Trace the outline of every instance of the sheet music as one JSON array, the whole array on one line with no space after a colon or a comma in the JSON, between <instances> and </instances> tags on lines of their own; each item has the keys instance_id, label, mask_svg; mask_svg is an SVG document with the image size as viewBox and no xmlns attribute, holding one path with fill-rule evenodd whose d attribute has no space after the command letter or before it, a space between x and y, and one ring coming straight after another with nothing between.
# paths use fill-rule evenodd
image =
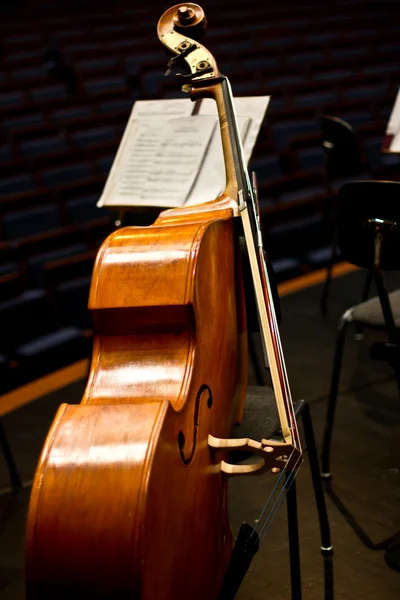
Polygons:
<instances>
[{"instance_id":1,"label":"sheet music","mask_svg":"<svg viewBox=\"0 0 400 600\"><path fill-rule=\"evenodd\" d=\"M214 132L212 140L207 154L191 193L186 203L188 205L198 204L212 200L218 197L223 191L226 184L224 159L222 145L220 129L218 127ZM251 119L247 117L237 117L238 125L241 139L243 144L249 130Z\"/></svg>"},{"instance_id":2,"label":"sheet music","mask_svg":"<svg viewBox=\"0 0 400 600\"><path fill-rule=\"evenodd\" d=\"M234 97L234 103L235 111L238 119L248 117L250 118L250 126L247 132L244 140L242 140L246 163L250 160L253 149L270 100L270 96L253 96L251 97ZM211 99L203 99L199 113L201 115L213 115L217 116L217 109L215 101Z\"/></svg>"},{"instance_id":3,"label":"sheet music","mask_svg":"<svg viewBox=\"0 0 400 600\"><path fill-rule=\"evenodd\" d=\"M203 99L198 115L190 116L194 106L188 97L181 99L140 101L135 103L102 194L97 206L157 206L165 208L205 202L218 197L225 187L225 171L216 104L212 99ZM249 161L270 97L240 97L234 99L240 133L244 148L245 160Z\"/></svg>"},{"instance_id":4,"label":"sheet music","mask_svg":"<svg viewBox=\"0 0 400 600\"><path fill-rule=\"evenodd\" d=\"M391 153L400 153L400 87L397 94L397 95L387 127L386 132L385 138L383 146L383 151Z\"/></svg>"},{"instance_id":5,"label":"sheet music","mask_svg":"<svg viewBox=\"0 0 400 600\"><path fill-rule=\"evenodd\" d=\"M191 116L193 108L193 103L186 98L181 99L147 100L135 102L131 115L135 118L147 116L164 115Z\"/></svg>"},{"instance_id":6,"label":"sheet music","mask_svg":"<svg viewBox=\"0 0 400 600\"><path fill-rule=\"evenodd\" d=\"M216 198L222 193L225 187L225 170L221 137L219 127L215 132L208 152L186 205L202 203ZM255 143L270 100L270 96L261 96L259 97L244 97L234 98L234 105L246 163L250 160ZM202 99L199 115L213 115L217 118L218 113L215 101L211 99Z\"/></svg>"},{"instance_id":7,"label":"sheet music","mask_svg":"<svg viewBox=\"0 0 400 600\"><path fill-rule=\"evenodd\" d=\"M123 206L133 204L147 206L174 207L183 205L188 198L212 135L217 123L214 117L203 116L196 119L189 117L173 117L161 119L152 117L144 117L131 121L129 134L125 140L126 152L122 149L113 166L100 202L103 203L106 197L108 206Z\"/></svg>"}]
</instances>

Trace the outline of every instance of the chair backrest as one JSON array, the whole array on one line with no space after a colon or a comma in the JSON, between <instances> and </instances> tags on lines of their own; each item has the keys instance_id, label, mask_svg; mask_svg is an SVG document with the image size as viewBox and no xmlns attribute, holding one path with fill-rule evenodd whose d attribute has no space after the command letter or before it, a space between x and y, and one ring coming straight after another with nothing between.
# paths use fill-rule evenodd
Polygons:
<instances>
[{"instance_id":1,"label":"chair backrest","mask_svg":"<svg viewBox=\"0 0 400 600\"><path fill-rule=\"evenodd\" d=\"M338 242L342 258L357 266L371 270L374 266L375 248L375 233L368 224L368 220L379 219L397 224L397 228L386 228L383 234L380 261L380 269L385 270L400 270L400 182L377 181L373 180L347 183L339 189L337 212Z\"/></svg>"},{"instance_id":2,"label":"chair backrest","mask_svg":"<svg viewBox=\"0 0 400 600\"><path fill-rule=\"evenodd\" d=\"M325 174L327 181L332 181L336 178L350 176L355 174L361 170L362 164L358 140L356 133L349 123L339 118L333 116L323 115L320 119L320 123L323 139L323 146L325 154Z\"/></svg>"}]
</instances>

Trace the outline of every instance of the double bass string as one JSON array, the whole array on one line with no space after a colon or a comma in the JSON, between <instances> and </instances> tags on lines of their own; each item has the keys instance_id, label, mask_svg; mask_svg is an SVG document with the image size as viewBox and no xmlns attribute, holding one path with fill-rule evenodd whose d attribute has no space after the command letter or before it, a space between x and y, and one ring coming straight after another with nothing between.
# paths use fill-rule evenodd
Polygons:
<instances>
[{"instance_id":1,"label":"double bass string","mask_svg":"<svg viewBox=\"0 0 400 600\"><path fill-rule=\"evenodd\" d=\"M250 259L251 247L257 264L260 289L266 311L267 326L271 340L271 353L274 355L272 359L275 363L276 376L272 376L275 394L279 395L275 387L280 379L282 401L276 401L281 420L282 427L285 431L283 437L286 438L289 431L291 439L297 449L301 452L301 448L287 374L272 297L268 273L263 252L263 246L261 232L259 225L259 212L257 198L251 184L246 164L235 112L231 87L228 78L223 75L223 91L231 134L232 148L236 150L235 165L239 190L239 208L242 213L243 226L246 211L249 230L244 226L245 237ZM246 191L244 199L246 204L243 211L240 205L241 200L240 193ZM264 328L260 312L259 311L260 329L266 343ZM253 272L253 281L255 288L256 302L259 302L255 277ZM282 421L284 413L286 424ZM252 231L255 226L256 232ZM254 239L256 234L257 241Z\"/></svg>"},{"instance_id":2,"label":"double bass string","mask_svg":"<svg viewBox=\"0 0 400 600\"><path fill-rule=\"evenodd\" d=\"M294 481L300 466L301 462L301 457L299 457L294 465L293 470L285 481L280 492L273 505L261 529L258 533L260 538L260 544L263 542L270 529L271 526L283 503L290 488ZM284 469L281 475L286 474L286 469Z\"/></svg>"},{"instance_id":3,"label":"double bass string","mask_svg":"<svg viewBox=\"0 0 400 600\"><path fill-rule=\"evenodd\" d=\"M250 253L249 243L253 245L254 250L263 291L262 296L269 313L267 321L272 343L276 345L273 359L276 363L276 367L281 387L283 405L292 442L295 450L292 451L290 459L296 449L300 453L288 478L287 476L287 463L280 474L266 503L263 508L259 519L250 536L250 540L258 533L261 544L267 534L273 521L284 501L287 493L294 480L302 460L301 447L289 384L274 306L273 304L268 271L266 266L260 229L258 205L256 192L252 188L244 159L243 149L238 131L237 123L229 80L224 78L227 92L226 97L226 102L232 125L234 144L237 150L238 158L237 173L241 188L247 188L246 198L249 203L256 231L248 238L245 227L245 239ZM285 476L286 478L282 486L282 480ZM261 279L265 280L263 285Z\"/></svg>"}]
</instances>

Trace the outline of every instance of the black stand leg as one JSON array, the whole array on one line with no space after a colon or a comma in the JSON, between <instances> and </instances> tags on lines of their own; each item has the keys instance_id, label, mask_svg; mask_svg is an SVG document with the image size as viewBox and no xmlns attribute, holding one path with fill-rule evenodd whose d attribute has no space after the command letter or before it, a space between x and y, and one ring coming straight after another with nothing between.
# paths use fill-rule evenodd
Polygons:
<instances>
[{"instance_id":1,"label":"black stand leg","mask_svg":"<svg viewBox=\"0 0 400 600\"><path fill-rule=\"evenodd\" d=\"M324 564L324 600L333 600L334 596L333 563L333 548L331 540L329 523L322 481L320 475L320 470L316 445L310 411L309 405L305 402L301 412L305 439L312 479L315 498L318 512L321 537L321 552Z\"/></svg>"},{"instance_id":2,"label":"black stand leg","mask_svg":"<svg viewBox=\"0 0 400 600\"><path fill-rule=\"evenodd\" d=\"M323 487L320 475L320 471L316 446L309 405L305 401L301 409L301 414L307 451L316 503L318 512L320 526L321 540L321 552L323 556L331 555L333 551L330 534L330 530Z\"/></svg>"},{"instance_id":3,"label":"black stand leg","mask_svg":"<svg viewBox=\"0 0 400 600\"><path fill-rule=\"evenodd\" d=\"M328 400L327 412L324 432L322 454L322 472L321 474L324 479L330 479L330 451L333 427L338 391L342 360L348 316L345 314L341 319L337 336L336 343L333 369L331 383L330 392Z\"/></svg>"},{"instance_id":4,"label":"black stand leg","mask_svg":"<svg viewBox=\"0 0 400 600\"><path fill-rule=\"evenodd\" d=\"M330 530L324 492L320 474L320 470L316 445L310 410L308 403L301 399L296 405L296 419L301 415L303 426L306 446L310 468L315 498L319 520L321 539L321 552L324 563L324 600L333 600L334 596L333 567L333 547L331 541Z\"/></svg>"},{"instance_id":5,"label":"black stand leg","mask_svg":"<svg viewBox=\"0 0 400 600\"><path fill-rule=\"evenodd\" d=\"M297 508L297 500L296 481L293 480L287 492L286 500L287 504L288 531L289 545L291 582L292 594L292 600L301 600L302 596L301 583L300 557L298 525ZM286 473L286 479L291 478L291 473Z\"/></svg>"},{"instance_id":6,"label":"black stand leg","mask_svg":"<svg viewBox=\"0 0 400 600\"><path fill-rule=\"evenodd\" d=\"M0 445L4 455L9 473L11 481L12 486L14 491L18 491L22 486L18 471L7 439L1 418L0 421Z\"/></svg>"},{"instance_id":7,"label":"black stand leg","mask_svg":"<svg viewBox=\"0 0 400 600\"><path fill-rule=\"evenodd\" d=\"M333 268L337 254L337 232L335 228L332 242L331 255L327 268L325 281L321 296L320 303L320 308L322 316L326 316L327 312L327 306L329 294L332 278L332 274Z\"/></svg>"}]
</instances>

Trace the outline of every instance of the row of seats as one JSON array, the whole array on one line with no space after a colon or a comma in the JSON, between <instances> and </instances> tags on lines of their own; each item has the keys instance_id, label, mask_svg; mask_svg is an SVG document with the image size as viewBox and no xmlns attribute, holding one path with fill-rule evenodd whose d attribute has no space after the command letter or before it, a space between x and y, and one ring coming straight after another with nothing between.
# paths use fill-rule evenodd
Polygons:
<instances>
[{"instance_id":1,"label":"row of seats","mask_svg":"<svg viewBox=\"0 0 400 600\"><path fill-rule=\"evenodd\" d=\"M0 22L0 159L3 167L0 178L0 324L4 342L0 347L0 370L5 373L3 391L90 353L90 321L86 306L91 274L98 246L112 229L114 217L96 205L135 99L183 97L173 78L164 78L165 58L154 28L166 5L137 7L124 0L113 6L98 0L95 11L58 5L51 9L38 6L27 18L20 14ZM264 232L278 282L325 264L329 254L330 227L321 226L321 209L328 195L323 173L324 160L318 117L323 110L349 121L359 131L361 158L360 172L372 177L389 172L392 179L399 176L398 162L391 157L382 157L380 151L384 131L397 89L399 46L394 15L388 22L387 14L396 8L390 0L366 3L336 2L334 8L291 4L290 13L283 6L267 7L259 0L248 0L245 9L220 0L207 7L210 30L206 42L216 57L222 71L230 77L235 95L272 94L267 121L262 127L251 165L258 173ZM18 322L23 331L12 338L12 331Z\"/></svg>"},{"instance_id":2,"label":"row of seats","mask_svg":"<svg viewBox=\"0 0 400 600\"><path fill-rule=\"evenodd\" d=\"M14 290L7 288L12 297L0 301L0 367L2 374L0 385L0 392L3 393L30 381L90 355L91 349L90 319L87 309L90 275L63 282L55 287L51 294L44 289L29 289L21 292L21 287L14 280ZM0 294L4 291L5 283L0 275Z\"/></svg>"}]
</instances>

